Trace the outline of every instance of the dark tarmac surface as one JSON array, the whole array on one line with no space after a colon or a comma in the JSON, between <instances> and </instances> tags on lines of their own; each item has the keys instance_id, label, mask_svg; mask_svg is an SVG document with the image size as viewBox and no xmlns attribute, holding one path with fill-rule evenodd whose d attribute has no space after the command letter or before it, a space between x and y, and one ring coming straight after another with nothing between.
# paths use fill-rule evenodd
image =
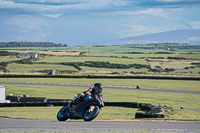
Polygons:
<instances>
[{"instance_id":1,"label":"dark tarmac surface","mask_svg":"<svg viewBox=\"0 0 200 133\"><path fill-rule=\"evenodd\" d=\"M200 121L93 121L89 122L79 121L67 121L61 122L53 120L40 120L18 119L11 119L8 118L4 119L0 119L0 132L137 132L180 132L192 132L199 133L200 131Z\"/></svg>"},{"instance_id":2,"label":"dark tarmac surface","mask_svg":"<svg viewBox=\"0 0 200 133\"><path fill-rule=\"evenodd\" d=\"M145 88L137 89L134 87L130 87L114 86L108 86L104 85L104 88L109 89L117 89L130 90L145 91L161 92L174 93L178 93L193 94L200 94L200 91L191 91L175 90L159 89ZM0 84L9 84L24 85L34 85L49 86L57 86L72 87L79 87L88 88L92 85L88 85L72 84L61 84L45 83L27 83L23 82L25 83L11 82L0 82Z\"/></svg>"}]
</instances>

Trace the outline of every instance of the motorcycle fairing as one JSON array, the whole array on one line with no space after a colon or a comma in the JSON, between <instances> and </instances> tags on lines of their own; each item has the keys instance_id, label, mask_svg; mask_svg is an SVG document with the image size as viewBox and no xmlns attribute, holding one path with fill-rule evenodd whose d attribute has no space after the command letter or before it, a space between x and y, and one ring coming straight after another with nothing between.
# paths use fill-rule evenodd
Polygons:
<instances>
[{"instance_id":1,"label":"motorcycle fairing","mask_svg":"<svg viewBox=\"0 0 200 133\"><path fill-rule=\"evenodd\" d=\"M81 112L81 115L83 118L84 112L87 106L88 107L90 105L94 104L94 100L90 99L88 99L84 101L78 105L75 109L75 111Z\"/></svg>"}]
</instances>

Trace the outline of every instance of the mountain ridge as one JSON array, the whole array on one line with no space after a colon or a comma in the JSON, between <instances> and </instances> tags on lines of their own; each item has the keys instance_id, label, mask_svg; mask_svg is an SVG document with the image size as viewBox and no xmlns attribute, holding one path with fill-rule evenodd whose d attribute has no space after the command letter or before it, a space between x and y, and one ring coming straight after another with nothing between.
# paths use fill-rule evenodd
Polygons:
<instances>
[{"instance_id":1,"label":"mountain ridge","mask_svg":"<svg viewBox=\"0 0 200 133\"><path fill-rule=\"evenodd\" d=\"M145 35L129 37L123 38L116 40L103 43L101 44L106 45L117 45L134 44L140 44L157 43L186 43L194 45L200 45L200 30L198 29L186 29L184 30L175 30L163 32L149 34L145 34Z\"/></svg>"}]
</instances>

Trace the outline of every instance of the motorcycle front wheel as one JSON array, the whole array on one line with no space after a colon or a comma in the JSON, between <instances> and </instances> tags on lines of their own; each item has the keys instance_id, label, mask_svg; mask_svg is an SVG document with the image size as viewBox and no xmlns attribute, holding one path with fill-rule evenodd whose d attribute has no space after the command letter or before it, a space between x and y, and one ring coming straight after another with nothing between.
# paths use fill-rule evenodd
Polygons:
<instances>
[{"instance_id":1,"label":"motorcycle front wheel","mask_svg":"<svg viewBox=\"0 0 200 133\"><path fill-rule=\"evenodd\" d=\"M64 121L68 119L68 116L67 116L69 112L70 111L68 106L65 106L61 108L57 114L57 120L60 121Z\"/></svg>"},{"instance_id":2,"label":"motorcycle front wheel","mask_svg":"<svg viewBox=\"0 0 200 133\"><path fill-rule=\"evenodd\" d=\"M96 118L99 113L100 108L98 107L100 106L92 106L88 107L84 113L83 119L85 120L83 121L91 121Z\"/></svg>"}]
</instances>

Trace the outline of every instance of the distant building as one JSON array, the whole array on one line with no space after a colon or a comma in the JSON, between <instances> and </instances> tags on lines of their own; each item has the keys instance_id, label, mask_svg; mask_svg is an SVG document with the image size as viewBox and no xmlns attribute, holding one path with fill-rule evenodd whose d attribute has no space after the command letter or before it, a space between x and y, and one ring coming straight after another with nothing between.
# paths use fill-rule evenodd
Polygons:
<instances>
[{"instance_id":1,"label":"distant building","mask_svg":"<svg viewBox=\"0 0 200 133\"><path fill-rule=\"evenodd\" d=\"M56 70L49 70L49 74L51 75L55 75L56 74Z\"/></svg>"},{"instance_id":2,"label":"distant building","mask_svg":"<svg viewBox=\"0 0 200 133\"><path fill-rule=\"evenodd\" d=\"M37 53L20 53L22 54L18 54L17 57L20 58L37 58L38 57Z\"/></svg>"}]
</instances>

